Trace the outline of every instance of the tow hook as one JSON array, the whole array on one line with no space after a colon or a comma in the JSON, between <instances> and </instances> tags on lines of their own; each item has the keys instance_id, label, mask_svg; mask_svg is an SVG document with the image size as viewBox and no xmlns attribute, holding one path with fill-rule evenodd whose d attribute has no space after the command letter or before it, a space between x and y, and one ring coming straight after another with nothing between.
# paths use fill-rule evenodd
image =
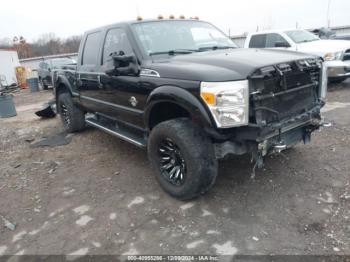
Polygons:
<instances>
[{"instance_id":1,"label":"tow hook","mask_svg":"<svg viewBox=\"0 0 350 262\"><path fill-rule=\"evenodd\" d=\"M321 127L332 127L332 123L328 122L322 122L321 125Z\"/></svg>"},{"instance_id":2,"label":"tow hook","mask_svg":"<svg viewBox=\"0 0 350 262\"><path fill-rule=\"evenodd\" d=\"M273 148L274 152L279 153L280 153L287 148L287 145L283 144L275 144Z\"/></svg>"},{"instance_id":3,"label":"tow hook","mask_svg":"<svg viewBox=\"0 0 350 262\"><path fill-rule=\"evenodd\" d=\"M332 123L328 122L327 123L323 117L320 119L315 119L317 118L312 119L310 124L313 126L318 127L316 128L321 127L331 127L332 125Z\"/></svg>"},{"instance_id":4,"label":"tow hook","mask_svg":"<svg viewBox=\"0 0 350 262\"><path fill-rule=\"evenodd\" d=\"M332 123L330 122L325 122L325 118L324 120L323 116L319 124L320 127L331 127L332 125Z\"/></svg>"}]
</instances>

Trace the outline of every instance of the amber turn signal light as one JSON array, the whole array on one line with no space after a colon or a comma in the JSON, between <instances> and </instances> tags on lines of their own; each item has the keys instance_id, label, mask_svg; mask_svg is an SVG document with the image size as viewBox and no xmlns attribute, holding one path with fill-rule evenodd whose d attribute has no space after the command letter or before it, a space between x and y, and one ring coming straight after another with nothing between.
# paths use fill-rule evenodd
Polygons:
<instances>
[{"instance_id":1,"label":"amber turn signal light","mask_svg":"<svg viewBox=\"0 0 350 262\"><path fill-rule=\"evenodd\" d=\"M201 96L208 105L214 105L215 103L215 95L211 93L203 92L202 91Z\"/></svg>"}]
</instances>

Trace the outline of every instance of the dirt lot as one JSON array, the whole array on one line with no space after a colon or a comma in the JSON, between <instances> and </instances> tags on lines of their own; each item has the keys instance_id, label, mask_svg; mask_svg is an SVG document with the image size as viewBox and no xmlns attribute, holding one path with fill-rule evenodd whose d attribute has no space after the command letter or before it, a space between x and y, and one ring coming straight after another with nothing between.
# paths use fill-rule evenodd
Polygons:
<instances>
[{"instance_id":1,"label":"dirt lot","mask_svg":"<svg viewBox=\"0 0 350 262\"><path fill-rule=\"evenodd\" d=\"M209 254L350 254L350 161L350 81L330 88L327 106L323 113L334 126L315 133L311 145L299 145L283 154L268 157L265 168L257 171L255 179L251 179L252 166L248 156L222 162L216 186L205 196L190 202L182 202L175 200L164 193L157 183L148 164L146 152L100 131L92 129L65 138L66 145L51 147L34 147L44 137L53 137L62 131L59 118L41 120L32 113L52 96L50 92L30 93L26 90L15 96L18 117L0 119L0 215L16 225L15 231L7 229L0 217L0 255L9 254Z\"/></svg>"}]
</instances>

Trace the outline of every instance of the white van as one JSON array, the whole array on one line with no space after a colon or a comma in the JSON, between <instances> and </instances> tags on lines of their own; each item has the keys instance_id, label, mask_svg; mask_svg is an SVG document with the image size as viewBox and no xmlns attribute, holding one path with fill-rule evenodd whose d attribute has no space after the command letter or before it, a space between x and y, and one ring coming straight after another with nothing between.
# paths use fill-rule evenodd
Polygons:
<instances>
[{"instance_id":1,"label":"white van","mask_svg":"<svg viewBox=\"0 0 350 262\"><path fill-rule=\"evenodd\" d=\"M16 71L16 67L21 65L20 64L18 57L17 51L4 49L0 49L0 85L7 86L9 86L13 84L17 84Z\"/></svg>"}]
</instances>

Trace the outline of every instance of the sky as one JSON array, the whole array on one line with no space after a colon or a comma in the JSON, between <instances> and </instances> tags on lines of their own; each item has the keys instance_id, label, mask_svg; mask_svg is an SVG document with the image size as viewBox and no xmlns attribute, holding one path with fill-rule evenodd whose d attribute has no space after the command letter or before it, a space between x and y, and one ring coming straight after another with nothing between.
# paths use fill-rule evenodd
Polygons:
<instances>
[{"instance_id":1,"label":"sky","mask_svg":"<svg viewBox=\"0 0 350 262\"><path fill-rule=\"evenodd\" d=\"M11 0L2 0L0 14L0 38L18 36L22 35L29 41L36 40L41 34L53 32L56 36L65 38L74 35L80 35L85 31L93 28L121 21L136 19L138 14L145 18L155 18L160 14L166 17L172 14L176 16L185 15L186 17L197 16L202 20L211 22L227 34L238 35L247 32L256 31L257 27L264 29L295 28L297 24L299 28L315 28L327 25L327 16L328 4L330 3L329 14L330 26L350 25L350 0L217 0L213 1L205 0L102 0L95 1L65 0L48 1L44 0Z\"/></svg>"}]
</instances>

